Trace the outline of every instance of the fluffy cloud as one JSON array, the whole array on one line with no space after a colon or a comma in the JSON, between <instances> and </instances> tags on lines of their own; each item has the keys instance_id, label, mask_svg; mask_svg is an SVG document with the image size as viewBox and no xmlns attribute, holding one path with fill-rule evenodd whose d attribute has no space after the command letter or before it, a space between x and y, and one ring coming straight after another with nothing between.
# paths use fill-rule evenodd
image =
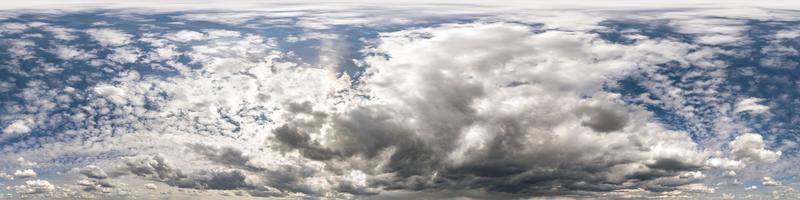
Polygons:
<instances>
[{"instance_id":1,"label":"fluffy cloud","mask_svg":"<svg viewBox=\"0 0 800 200\"><path fill-rule=\"evenodd\" d=\"M348 166L367 172L368 182L386 190L414 190L433 187L450 189L481 188L492 191L518 193L567 193L580 190L603 191L640 187L655 191L674 190L674 186L694 183L703 177L685 174L701 168L704 159L686 133L670 131L648 121L645 113L635 108L623 106L618 95L599 92L599 86L610 77L620 76L631 70L677 59L692 46L666 41L644 41L626 46L597 40L596 35L572 32L552 31L536 33L526 26L497 23L456 25L383 34L379 46L369 52L379 55L365 59L369 67L360 89L376 101L346 108L342 113L333 114L317 111L308 106L298 106L293 112L298 117L272 131L276 140L288 149L296 149L301 155L313 160L350 160Z\"/></svg>"},{"instance_id":2,"label":"fluffy cloud","mask_svg":"<svg viewBox=\"0 0 800 200\"><path fill-rule=\"evenodd\" d=\"M21 119L15 121L7 126L3 130L3 134L6 134L6 136L11 135L21 134L30 132L31 130L32 121L28 119Z\"/></svg>"},{"instance_id":3,"label":"fluffy cloud","mask_svg":"<svg viewBox=\"0 0 800 200\"><path fill-rule=\"evenodd\" d=\"M36 177L37 175L38 174L34 171L30 169L26 170L21 170L23 171L18 170L12 175L17 178L27 178Z\"/></svg>"},{"instance_id":4,"label":"fluffy cloud","mask_svg":"<svg viewBox=\"0 0 800 200\"><path fill-rule=\"evenodd\" d=\"M781 151L772 151L765 149L765 143L761 135L752 133L747 133L736 137L733 141L730 142L730 147L733 158L747 162L774 162L779 159L782 153Z\"/></svg>"}]
</instances>

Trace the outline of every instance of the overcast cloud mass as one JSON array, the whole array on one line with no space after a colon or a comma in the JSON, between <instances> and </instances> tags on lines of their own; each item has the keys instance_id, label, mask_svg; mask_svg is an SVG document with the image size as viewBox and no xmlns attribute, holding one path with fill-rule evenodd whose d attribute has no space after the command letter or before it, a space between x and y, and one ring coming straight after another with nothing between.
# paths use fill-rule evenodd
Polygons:
<instances>
[{"instance_id":1,"label":"overcast cloud mass","mask_svg":"<svg viewBox=\"0 0 800 200\"><path fill-rule=\"evenodd\" d=\"M0 4L0 199L536 199L540 198L595 199L791 199L799 197L800 115L794 111L800 104L800 5L780 1L682 2L665 3L624 1L542 3L486 2L475 3L398 1L369 3L318 2L248 2L116 1L108 5L92 1L34 1Z\"/></svg>"}]
</instances>

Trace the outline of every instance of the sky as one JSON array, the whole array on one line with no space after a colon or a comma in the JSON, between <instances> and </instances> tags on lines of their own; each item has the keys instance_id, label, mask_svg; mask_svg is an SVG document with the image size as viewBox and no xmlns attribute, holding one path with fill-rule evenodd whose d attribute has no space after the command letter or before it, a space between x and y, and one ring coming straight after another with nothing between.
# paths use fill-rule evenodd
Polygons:
<instances>
[{"instance_id":1,"label":"sky","mask_svg":"<svg viewBox=\"0 0 800 200\"><path fill-rule=\"evenodd\" d=\"M496 2L410 1L354 2L210 1L36 1L0 2L0 199L645 199L790 199L798 196L800 115L795 113L800 98L800 26L796 3L777 1L679 1L668 3L633 1Z\"/></svg>"}]
</instances>

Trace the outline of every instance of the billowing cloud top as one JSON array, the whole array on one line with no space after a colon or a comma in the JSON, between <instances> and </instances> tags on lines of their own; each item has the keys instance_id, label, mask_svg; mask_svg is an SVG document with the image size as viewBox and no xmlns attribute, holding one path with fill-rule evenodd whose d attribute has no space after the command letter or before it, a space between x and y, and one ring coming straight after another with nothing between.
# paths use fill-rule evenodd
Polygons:
<instances>
[{"instance_id":1,"label":"billowing cloud top","mask_svg":"<svg viewBox=\"0 0 800 200\"><path fill-rule=\"evenodd\" d=\"M0 188L2 198L50 199L55 198L177 199L186 198L422 199L604 198L796 198L797 133L800 116L791 110L798 106L798 62L799 13L766 3L758 8L744 1L731 4L679 2L665 4L617 3L536 3L428 4L419 2L407 5L340 3L300 4L247 2L186 4L177 0L156 4L126 2L107 6L91 1L67 3L35 1L1 4L0 13Z\"/></svg>"}]
</instances>

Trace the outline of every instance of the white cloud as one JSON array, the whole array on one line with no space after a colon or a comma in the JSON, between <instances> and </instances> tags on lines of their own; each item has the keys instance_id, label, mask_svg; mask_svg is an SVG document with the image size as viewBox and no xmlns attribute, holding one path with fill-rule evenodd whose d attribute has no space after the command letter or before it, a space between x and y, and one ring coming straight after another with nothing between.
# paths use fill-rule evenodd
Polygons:
<instances>
[{"instance_id":1,"label":"white cloud","mask_svg":"<svg viewBox=\"0 0 800 200\"><path fill-rule=\"evenodd\" d=\"M770 108L767 106L760 104L758 104L764 100L764 99L757 98L751 97L752 98L747 98L740 101L735 105L735 109L734 112L737 113L743 112L762 113L767 112Z\"/></svg>"},{"instance_id":2,"label":"white cloud","mask_svg":"<svg viewBox=\"0 0 800 200\"><path fill-rule=\"evenodd\" d=\"M206 39L207 36L203 33L198 32L194 31L184 30L183 30L165 35L165 38L173 41L184 42L188 42L193 41L202 40Z\"/></svg>"},{"instance_id":3,"label":"white cloud","mask_svg":"<svg viewBox=\"0 0 800 200\"><path fill-rule=\"evenodd\" d=\"M106 57L110 60L121 64L130 63L136 62L140 56L140 54L139 49L130 47L119 47L113 49L113 53Z\"/></svg>"},{"instance_id":4,"label":"white cloud","mask_svg":"<svg viewBox=\"0 0 800 200\"><path fill-rule=\"evenodd\" d=\"M752 133L747 133L736 137L730 144L731 153L734 159L752 163L755 162L773 162L777 161L780 157L782 153L781 151L772 151L765 149L765 143L761 135Z\"/></svg>"},{"instance_id":5,"label":"white cloud","mask_svg":"<svg viewBox=\"0 0 800 200\"><path fill-rule=\"evenodd\" d=\"M9 180L14 180L14 176L13 175L2 172L0 172L0 179L8 181Z\"/></svg>"},{"instance_id":6,"label":"white cloud","mask_svg":"<svg viewBox=\"0 0 800 200\"><path fill-rule=\"evenodd\" d=\"M16 85L14 83L5 81L0 81L0 92L6 92L10 91L15 88Z\"/></svg>"},{"instance_id":7,"label":"white cloud","mask_svg":"<svg viewBox=\"0 0 800 200\"><path fill-rule=\"evenodd\" d=\"M21 134L27 133L31 131L33 123L32 120L28 119L19 119L7 126L3 130L3 134L5 134L5 136Z\"/></svg>"},{"instance_id":8,"label":"white cloud","mask_svg":"<svg viewBox=\"0 0 800 200\"><path fill-rule=\"evenodd\" d=\"M53 37L57 39L65 41L69 41L73 40L77 38L78 37L74 35L74 32L76 32L76 30L67 28L59 27L51 25L46 26L42 27L42 30L44 30L53 34Z\"/></svg>"},{"instance_id":9,"label":"white cloud","mask_svg":"<svg viewBox=\"0 0 800 200\"><path fill-rule=\"evenodd\" d=\"M120 30L105 28L99 29L89 29L85 32L100 44L100 45L105 46L119 46L127 44L132 42L132 35L126 33Z\"/></svg>"},{"instance_id":10,"label":"white cloud","mask_svg":"<svg viewBox=\"0 0 800 200\"><path fill-rule=\"evenodd\" d=\"M72 46L57 45L52 49L49 50L50 52L60 59L65 60L85 60L90 59L95 57L95 55L91 54L90 53Z\"/></svg>"},{"instance_id":11,"label":"white cloud","mask_svg":"<svg viewBox=\"0 0 800 200\"><path fill-rule=\"evenodd\" d=\"M666 14L667 18L672 18L671 23L680 32L694 35L697 42L702 44L717 45L735 45L749 42L744 34L748 29L745 20L713 18L709 17L697 16L693 13L684 13L678 12L676 13Z\"/></svg>"},{"instance_id":12,"label":"white cloud","mask_svg":"<svg viewBox=\"0 0 800 200\"><path fill-rule=\"evenodd\" d=\"M763 177L762 181L762 185L765 186L781 186L782 184L782 183L775 180L771 177Z\"/></svg>"},{"instance_id":13,"label":"white cloud","mask_svg":"<svg viewBox=\"0 0 800 200\"><path fill-rule=\"evenodd\" d=\"M20 33L28 29L29 27L27 24L11 22L6 22L8 23L4 23L0 24L0 35L5 34L15 34Z\"/></svg>"},{"instance_id":14,"label":"white cloud","mask_svg":"<svg viewBox=\"0 0 800 200\"><path fill-rule=\"evenodd\" d=\"M788 30L780 30L776 33L775 34L775 38L780 39L794 39L800 37L800 29L790 29Z\"/></svg>"},{"instance_id":15,"label":"white cloud","mask_svg":"<svg viewBox=\"0 0 800 200\"><path fill-rule=\"evenodd\" d=\"M23 58L28 59L33 58L34 54L33 50L31 48L37 46L35 45L37 44L30 40L22 39L17 39L9 41L8 42L9 46L6 50L9 54L10 55L19 58Z\"/></svg>"},{"instance_id":16,"label":"white cloud","mask_svg":"<svg viewBox=\"0 0 800 200\"><path fill-rule=\"evenodd\" d=\"M32 167L37 166L38 163L31 161L28 160L22 157L18 157L15 161L17 165L24 167Z\"/></svg>"},{"instance_id":17,"label":"white cloud","mask_svg":"<svg viewBox=\"0 0 800 200\"><path fill-rule=\"evenodd\" d=\"M23 171L18 170L13 173L14 177L19 178L27 178L36 177L37 175L37 173L31 169L26 169L28 170L21 170Z\"/></svg>"},{"instance_id":18,"label":"white cloud","mask_svg":"<svg viewBox=\"0 0 800 200\"><path fill-rule=\"evenodd\" d=\"M99 86L95 86L93 90L96 94L106 98L115 104L120 105L124 105L128 103L127 99L126 91L123 89L110 85L97 85Z\"/></svg>"}]
</instances>

